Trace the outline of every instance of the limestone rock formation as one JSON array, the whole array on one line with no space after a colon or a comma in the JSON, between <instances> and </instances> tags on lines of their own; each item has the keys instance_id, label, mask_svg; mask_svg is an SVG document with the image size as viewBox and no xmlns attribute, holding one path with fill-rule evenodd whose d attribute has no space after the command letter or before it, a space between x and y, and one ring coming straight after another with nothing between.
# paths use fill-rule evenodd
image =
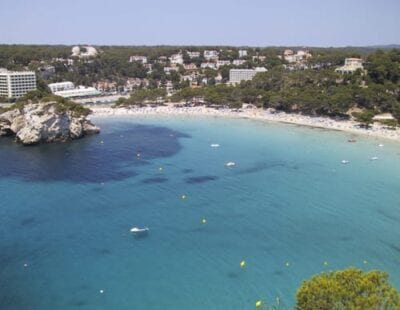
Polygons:
<instances>
[{"instance_id":1,"label":"limestone rock formation","mask_svg":"<svg viewBox=\"0 0 400 310\"><path fill-rule=\"evenodd\" d=\"M85 115L72 110L64 109L60 110L55 102L42 102L38 103L28 103L22 106L16 106L10 110L0 114L0 136L15 136L17 141L25 145L29 145L41 143L60 142L64 142L80 138L86 135L99 133L99 128L94 125Z\"/></svg>"}]
</instances>

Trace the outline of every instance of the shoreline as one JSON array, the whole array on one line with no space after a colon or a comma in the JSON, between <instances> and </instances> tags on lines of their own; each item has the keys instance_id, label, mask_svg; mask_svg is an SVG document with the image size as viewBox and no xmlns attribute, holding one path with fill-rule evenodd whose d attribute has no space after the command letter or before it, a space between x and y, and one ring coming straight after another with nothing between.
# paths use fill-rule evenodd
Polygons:
<instances>
[{"instance_id":1,"label":"shoreline","mask_svg":"<svg viewBox=\"0 0 400 310\"><path fill-rule=\"evenodd\" d=\"M349 120L340 121L324 117L314 117L297 114L288 114L284 112L272 112L268 110L252 108L248 109L240 109L240 111L235 111L231 109L215 109L204 106L190 107L177 107L172 104L166 106L122 108L112 108L108 106L100 105L88 107L94 112L90 115L96 117L116 116L139 117L166 116L207 116L218 117L241 118L290 124L318 128L348 132L347 133L364 135L377 138L382 138L400 142L400 129L392 130L383 125L375 123L368 129L359 128L357 122Z\"/></svg>"}]
</instances>

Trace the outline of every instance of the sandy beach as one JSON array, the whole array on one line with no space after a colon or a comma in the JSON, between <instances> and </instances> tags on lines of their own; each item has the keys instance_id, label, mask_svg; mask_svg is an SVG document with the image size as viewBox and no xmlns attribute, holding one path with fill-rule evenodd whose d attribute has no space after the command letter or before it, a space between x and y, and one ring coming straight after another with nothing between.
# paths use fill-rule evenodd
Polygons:
<instances>
[{"instance_id":1,"label":"sandy beach","mask_svg":"<svg viewBox=\"0 0 400 310\"><path fill-rule=\"evenodd\" d=\"M169 104L165 106L150 107L112 108L110 106L98 105L89 107L93 112L92 116L125 116L140 117L163 116L205 116L218 117L245 118L268 121L294 124L298 125L323 128L327 129L344 131L355 134L360 134L374 137L400 141L400 129L389 129L385 126L375 122L369 129L360 128L358 123L350 120L340 121L324 117L313 117L296 114L290 114L283 112L276 112L269 110L252 108L236 110L228 109L215 109L204 106L188 107L177 107L176 104Z\"/></svg>"}]
</instances>

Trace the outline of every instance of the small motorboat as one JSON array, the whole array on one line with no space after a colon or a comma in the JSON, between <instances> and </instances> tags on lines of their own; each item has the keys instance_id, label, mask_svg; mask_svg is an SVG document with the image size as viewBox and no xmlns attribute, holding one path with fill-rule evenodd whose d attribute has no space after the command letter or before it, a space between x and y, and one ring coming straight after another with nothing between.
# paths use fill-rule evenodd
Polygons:
<instances>
[{"instance_id":1,"label":"small motorboat","mask_svg":"<svg viewBox=\"0 0 400 310\"><path fill-rule=\"evenodd\" d=\"M148 227L141 228L137 227L132 227L130 231L135 234L141 234L146 233L150 230L149 229Z\"/></svg>"},{"instance_id":2,"label":"small motorboat","mask_svg":"<svg viewBox=\"0 0 400 310\"><path fill-rule=\"evenodd\" d=\"M351 162L347 160L342 160L341 163L344 164L348 164Z\"/></svg>"},{"instance_id":3,"label":"small motorboat","mask_svg":"<svg viewBox=\"0 0 400 310\"><path fill-rule=\"evenodd\" d=\"M236 163L234 162L227 162L225 165L228 167L232 167L236 165Z\"/></svg>"},{"instance_id":4,"label":"small motorboat","mask_svg":"<svg viewBox=\"0 0 400 310\"><path fill-rule=\"evenodd\" d=\"M385 146L382 144L377 145L380 147L381 147Z\"/></svg>"},{"instance_id":5,"label":"small motorboat","mask_svg":"<svg viewBox=\"0 0 400 310\"><path fill-rule=\"evenodd\" d=\"M348 139L348 142L350 143L354 143L357 141L354 139Z\"/></svg>"},{"instance_id":6,"label":"small motorboat","mask_svg":"<svg viewBox=\"0 0 400 310\"><path fill-rule=\"evenodd\" d=\"M375 157L371 157L370 160L378 160L378 157L374 156Z\"/></svg>"},{"instance_id":7,"label":"small motorboat","mask_svg":"<svg viewBox=\"0 0 400 310\"><path fill-rule=\"evenodd\" d=\"M210 147L215 148L221 147L220 146L220 144L214 143L210 145Z\"/></svg>"}]
</instances>

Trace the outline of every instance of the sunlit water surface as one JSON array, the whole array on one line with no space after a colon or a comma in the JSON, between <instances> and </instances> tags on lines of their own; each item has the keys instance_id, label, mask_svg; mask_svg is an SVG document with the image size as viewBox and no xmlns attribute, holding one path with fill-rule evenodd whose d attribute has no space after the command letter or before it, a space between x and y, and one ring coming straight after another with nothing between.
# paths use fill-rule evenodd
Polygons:
<instances>
[{"instance_id":1,"label":"sunlit water surface","mask_svg":"<svg viewBox=\"0 0 400 310\"><path fill-rule=\"evenodd\" d=\"M269 305L279 296L290 309L294 303L296 289L303 280L321 271L354 266L367 270L378 268L389 272L393 285L400 286L400 144L357 136L357 143L348 143L349 134L324 130L243 120L200 118L160 118L143 119L127 118L95 118L102 129L102 134L66 144L23 148L8 139L0 139L0 309L62 310L67 309L254 309L255 300L261 299ZM150 228L149 234L138 238L129 233L133 226ZM225 162L234 161L237 165L227 169ZM247 264L245 268L239 268L243 259ZM221 144L219 148L210 148L213 143ZM340 164L343 159L351 162L346 165Z\"/></svg>"}]
</instances>

